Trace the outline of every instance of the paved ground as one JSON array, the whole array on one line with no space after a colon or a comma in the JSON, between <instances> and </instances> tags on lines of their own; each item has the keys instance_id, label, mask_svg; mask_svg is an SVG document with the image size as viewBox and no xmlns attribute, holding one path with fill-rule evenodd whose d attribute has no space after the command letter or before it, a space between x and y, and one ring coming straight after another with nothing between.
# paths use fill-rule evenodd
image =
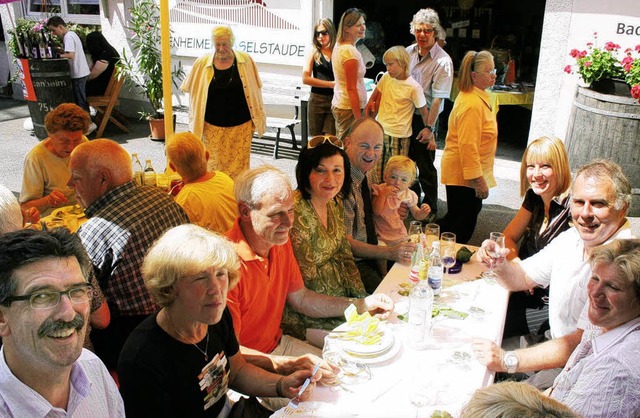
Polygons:
<instances>
[{"instance_id":1,"label":"paved ground","mask_svg":"<svg viewBox=\"0 0 640 418\"><path fill-rule=\"evenodd\" d=\"M490 191L490 196L486 201L479 217L478 224L470 243L478 246L491 231L502 231L515 214L521 203L519 192L519 171L520 159L527 139L510 137L503 141L501 136L495 168L498 186ZM16 193L19 194L22 177L22 166L24 157L29 150L38 143L38 139L23 128L24 121L29 115L27 107L24 102L0 98L0 182ZM166 164L163 142L151 141L148 137L148 123L131 120L129 126L131 133L123 134L117 128L109 126L103 136L115 140L131 153L138 153L140 160L151 159L154 167L158 172L162 171ZM251 167L270 163L290 175L295 187L294 172L297 154L286 150L287 144L283 145L281 156L286 157L276 160L272 159L273 142L256 140L252 146ZM439 215L446 213L445 191L442 185L439 190ZM640 237L640 218L633 218L632 222L635 235ZM177 124L177 131L187 131L187 125ZM440 151L438 152L436 165L439 166Z\"/></svg>"}]
</instances>

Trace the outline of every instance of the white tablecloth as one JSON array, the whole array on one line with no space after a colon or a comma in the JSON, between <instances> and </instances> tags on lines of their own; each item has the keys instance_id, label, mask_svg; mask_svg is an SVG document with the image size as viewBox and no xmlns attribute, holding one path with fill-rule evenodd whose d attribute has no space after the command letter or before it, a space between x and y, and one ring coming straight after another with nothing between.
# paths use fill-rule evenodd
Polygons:
<instances>
[{"instance_id":1,"label":"white tablecloth","mask_svg":"<svg viewBox=\"0 0 640 418\"><path fill-rule=\"evenodd\" d=\"M418 383L432 385L429 391L433 397L433 404L420 408L418 416L429 416L433 410L445 409L455 416L474 391L493 382L493 374L473 357L470 346L473 337L489 338L500 345L509 293L497 284L476 278L486 269L473 260L463 266L462 272L448 277L442 295L435 300L435 304L444 305L463 312L469 312L471 307L482 312L469 315L465 320L438 318L433 326L432 341L427 350L415 350L409 346L408 326L397 318L397 314L405 314L408 309L408 299L398 293L400 283L408 282L409 267L396 263L376 291L389 295L397 305L388 325L401 345L397 355L381 364L370 364L372 379L365 383L332 389L318 385L309 400L332 403L324 408L315 403L311 404L315 409L309 416L415 417L418 410L409 400ZM459 362L459 356L467 359Z\"/></svg>"}]
</instances>

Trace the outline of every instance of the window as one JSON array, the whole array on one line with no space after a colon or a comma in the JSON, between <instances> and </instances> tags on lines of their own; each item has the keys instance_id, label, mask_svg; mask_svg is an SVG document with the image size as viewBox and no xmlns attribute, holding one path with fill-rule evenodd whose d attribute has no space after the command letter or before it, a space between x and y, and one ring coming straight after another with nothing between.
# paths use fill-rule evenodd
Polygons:
<instances>
[{"instance_id":1,"label":"window","mask_svg":"<svg viewBox=\"0 0 640 418\"><path fill-rule=\"evenodd\" d=\"M49 15L54 14L58 14L67 22L90 24L100 24L100 0L27 0L26 11L27 15L39 18L44 14Z\"/></svg>"}]
</instances>

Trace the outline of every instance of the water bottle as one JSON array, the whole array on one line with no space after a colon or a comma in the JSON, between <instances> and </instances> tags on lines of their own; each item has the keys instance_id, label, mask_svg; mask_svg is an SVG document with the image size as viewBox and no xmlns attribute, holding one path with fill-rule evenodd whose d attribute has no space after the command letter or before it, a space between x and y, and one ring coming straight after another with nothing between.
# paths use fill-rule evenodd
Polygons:
<instances>
[{"instance_id":1,"label":"water bottle","mask_svg":"<svg viewBox=\"0 0 640 418\"><path fill-rule=\"evenodd\" d=\"M143 171L144 171L139 159L137 153L133 153L132 156L133 178L136 183L140 186L143 185Z\"/></svg>"},{"instance_id":2,"label":"water bottle","mask_svg":"<svg viewBox=\"0 0 640 418\"><path fill-rule=\"evenodd\" d=\"M428 272L428 281L429 285L433 290L433 295L439 295L441 292L443 273L443 265L440 254L439 241L434 241L432 244L432 250L429 256L429 260L430 262Z\"/></svg>"},{"instance_id":3,"label":"water bottle","mask_svg":"<svg viewBox=\"0 0 640 418\"><path fill-rule=\"evenodd\" d=\"M410 293L409 318L410 338L412 346L417 349L426 349L431 332L433 300L434 296L433 291L426 280L420 280L412 289Z\"/></svg>"},{"instance_id":4,"label":"water bottle","mask_svg":"<svg viewBox=\"0 0 640 418\"><path fill-rule=\"evenodd\" d=\"M409 275L409 279L412 284L416 284L419 280L419 274L422 263L424 258L424 254L423 247L421 243L417 243L413 252L411 260L411 265Z\"/></svg>"},{"instance_id":5,"label":"water bottle","mask_svg":"<svg viewBox=\"0 0 640 418\"><path fill-rule=\"evenodd\" d=\"M143 180L145 186L156 186L156 174L152 166L151 161L150 159L147 159L145 165Z\"/></svg>"}]
</instances>

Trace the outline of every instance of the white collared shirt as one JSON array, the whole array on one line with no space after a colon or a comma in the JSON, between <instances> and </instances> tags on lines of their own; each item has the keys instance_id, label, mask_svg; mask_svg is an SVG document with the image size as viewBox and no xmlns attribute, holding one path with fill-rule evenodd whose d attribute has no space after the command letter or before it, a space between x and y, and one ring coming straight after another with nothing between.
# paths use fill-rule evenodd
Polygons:
<instances>
[{"instance_id":1,"label":"white collared shirt","mask_svg":"<svg viewBox=\"0 0 640 418\"><path fill-rule=\"evenodd\" d=\"M45 418L69 417L78 418L116 418L125 417L124 404L113 379L100 359L85 348L78 359L72 366L70 378L70 391L68 404L66 410L54 407L41 395L18 379L10 370L5 360L4 353L4 347L0 351L0 417L7 418Z\"/></svg>"}]
</instances>

